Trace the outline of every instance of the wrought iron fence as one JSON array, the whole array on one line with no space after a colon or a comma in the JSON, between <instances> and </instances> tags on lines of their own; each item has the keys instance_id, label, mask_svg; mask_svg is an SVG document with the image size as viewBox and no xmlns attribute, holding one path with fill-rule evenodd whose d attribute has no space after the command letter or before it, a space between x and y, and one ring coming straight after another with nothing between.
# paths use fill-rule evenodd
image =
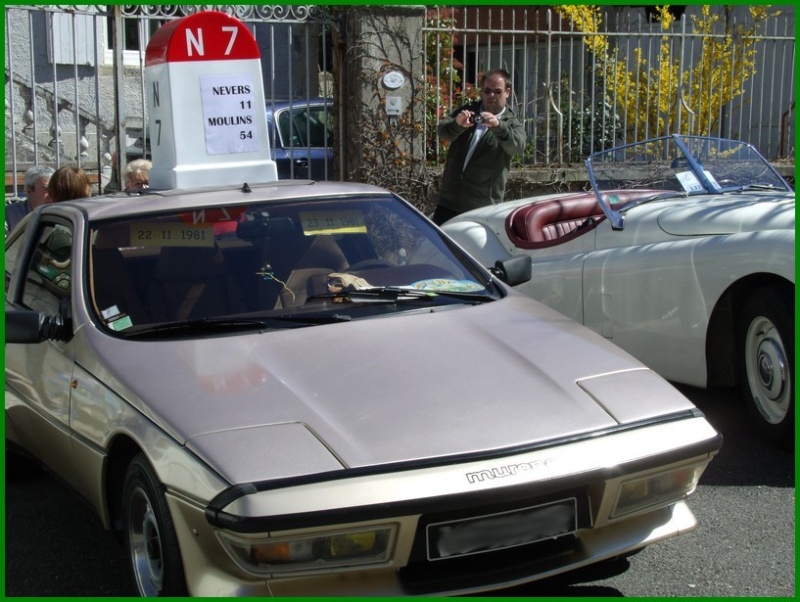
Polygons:
<instances>
[{"instance_id":1,"label":"wrought iron fence","mask_svg":"<svg viewBox=\"0 0 800 602\"><path fill-rule=\"evenodd\" d=\"M442 162L446 147L436 138L437 121L468 100L479 98L479 74L493 68L504 68L513 76L511 107L525 122L529 143L520 163L539 166L579 162L590 153L618 143L675 132L732 137L753 143L771 160L786 159L794 155L795 52L793 7L775 10L754 29L746 7L712 7L716 26L698 30L700 6L691 7L667 29L651 18L655 8L604 7L602 25L593 32L579 31L555 9L546 7L497 7L429 8L425 27L427 70L429 85L426 116L427 156L432 165ZM753 76L742 80L743 61L750 60ZM730 100L722 102L723 93L730 93Z\"/></svg>"},{"instance_id":2,"label":"wrought iron fence","mask_svg":"<svg viewBox=\"0 0 800 602\"><path fill-rule=\"evenodd\" d=\"M332 96L332 59L329 54L330 24L325 10L315 6L213 5L131 5L18 5L5 7L5 129L6 195L18 196L22 188L22 173L31 165L43 163L56 166L67 163L84 167L101 191L113 176L112 162L119 169L138 141L147 136L146 90L144 84L145 51L150 37L165 22L204 10L218 10L237 17L249 27L262 51L262 70L266 102Z\"/></svg>"},{"instance_id":3,"label":"wrought iron fence","mask_svg":"<svg viewBox=\"0 0 800 602\"><path fill-rule=\"evenodd\" d=\"M553 8L516 6L492 7L429 7L422 29L427 67L425 126L425 146L429 166L441 165L446 150L435 135L437 122L467 99L476 97L480 73L497 66L507 69L513 76L512 108L525 120L529 144L519 164L547 166L580 162L585 155L619 141L661 134L662 122L679 131L739 138L754 144L771 160L794 160L795 52L793 7L781 7L782 14L764 19L753 35L726 35L747 23L745 7L715 7L725 17L720 30L698 33L690 24L693 7L667 31L647 18L647 8L607 7L600 32L579 32ZM325 7L240 5L89 5L71 6L17 5L5 7L5 129L6 193L16 195L21 187L20 174L31 164L77 163L94 174L100 184L107 179L115 150L128 145L148 127L143 79L144 51L150 36L163 23L201 9L222 10L243 20L263 47L265 92L269 98L300 98L332 95L336 57L346 57L346 52L331 52L334 21ZM741 83L735 66L709 86L695 71L709 42L725 40L734 58L755 48L754 75ZM674 63L676 72L690 74L673 92L648 85L641 59L652 65L662 53ZM634 95L609 81L616 76L609 66L636 74L627 80L642 90ZM724 104L701 103L733 82L740 92ZM599 40L610 49L603 56L588 49Z\"/></svg>"}]
</instances>

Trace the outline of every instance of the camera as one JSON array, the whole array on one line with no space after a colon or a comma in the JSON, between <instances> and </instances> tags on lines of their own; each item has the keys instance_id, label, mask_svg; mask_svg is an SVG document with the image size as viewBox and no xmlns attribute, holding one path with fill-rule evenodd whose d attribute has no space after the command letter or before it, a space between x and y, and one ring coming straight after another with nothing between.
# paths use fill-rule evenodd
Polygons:
<instances>
[{"instance_id":1,"label":"camera","mask_svg":"<svg viewBox=\"0 0 800 602\"><path fill-rule=\"evenodd\" d=\"M478 124L484 122L484 118L480 115L478 114L473 114L473 115L469 117L469 123Z\"/></svg>"}]
</instances>

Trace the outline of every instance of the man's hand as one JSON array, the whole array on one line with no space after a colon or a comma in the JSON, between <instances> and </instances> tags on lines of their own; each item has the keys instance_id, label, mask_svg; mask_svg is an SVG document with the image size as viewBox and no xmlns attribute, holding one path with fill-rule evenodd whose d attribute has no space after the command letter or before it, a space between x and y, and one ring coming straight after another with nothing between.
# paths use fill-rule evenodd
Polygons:
<instances>
[{"instance_id":1,"label":"man's hand","mask_svg":"<svg viewBox=\"0 0 800 602\"><path fill-rule=\"evenodd\" d=\"M494 114L490 112L482 112L481 115L484 125L489 128L493 128L498 126L500 122L498 117Z\"/></svg>"},{"instance_id":2,"label":"man's hand","mask_svg":"<svg viewBox=\"0 0 800 602\"><path fill-rule=\"evenodd\" d=\"M463 128L473 127L477 122L482 124L489 128L493 128L498 126L500 122L498 117L493 113L486 111L477 114L468 110L464 110L456 115L455 120L458 125Z\"/></svg>"},{"instance_id":3,"label":"man's hand","mask_svg":"<svg viewBox=\"0 0 800 602\"><path fill-rule=\"evenodd\" d=\"M471 119L474 114L472 111L467 110L463 110L455 116L455 121L461 128L465 128L472 127L474 124Z\"/></svg>"}]
</instances>

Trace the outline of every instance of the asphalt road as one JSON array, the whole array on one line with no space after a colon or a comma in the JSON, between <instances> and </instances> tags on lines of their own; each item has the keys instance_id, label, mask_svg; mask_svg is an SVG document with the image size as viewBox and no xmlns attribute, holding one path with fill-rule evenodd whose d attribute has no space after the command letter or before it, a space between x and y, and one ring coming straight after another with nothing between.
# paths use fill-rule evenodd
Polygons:
<instances>
[{"instance_id":1,"label":"asphalt road","mask_svg":"<svg viewBox=\"0 0 800 602\"><path fill-rule=\"evenodd\" d=\"M734 391L723 390L711 393L689 388L682 389L706 414L711 422L726 437L722 450L708 468L690 504L701 523L697 531L653 545L631 558L601 565L563 577L496 592L500 596L554 596L593 597L643 596L684 597L766 596L795 597L795 481L794 454L771 447L750 432L744 410ZM40 596L105 597L130 596L133 591L122 548L111 534L103 530L98 519L68 491L45 474L35 474L23 480L7 483L5 496L6 538L5 596Z\"/></svg>"}]
</instances>

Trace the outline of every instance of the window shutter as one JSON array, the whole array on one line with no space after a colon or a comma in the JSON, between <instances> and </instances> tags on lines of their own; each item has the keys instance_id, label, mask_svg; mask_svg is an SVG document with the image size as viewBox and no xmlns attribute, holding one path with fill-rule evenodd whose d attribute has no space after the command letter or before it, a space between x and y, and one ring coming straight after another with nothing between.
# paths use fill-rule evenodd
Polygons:
<instances>
[{"instance_id":1,"label":"window shutter","mask_svg":"<svg viewBox=\"0 0 800 602\"><path fill-rule=\"evenodd\" d=\"M53 13L52 18L52 36L48 56L51 63L73 65L71 64L95 66L95 59L96 31L94 25L94 17L90 15L77 15ZM75 43L73 46L73 30L75 38ZM77 57L73 55L75 50L77 53Z\"/></svg>"}]
</instances>

